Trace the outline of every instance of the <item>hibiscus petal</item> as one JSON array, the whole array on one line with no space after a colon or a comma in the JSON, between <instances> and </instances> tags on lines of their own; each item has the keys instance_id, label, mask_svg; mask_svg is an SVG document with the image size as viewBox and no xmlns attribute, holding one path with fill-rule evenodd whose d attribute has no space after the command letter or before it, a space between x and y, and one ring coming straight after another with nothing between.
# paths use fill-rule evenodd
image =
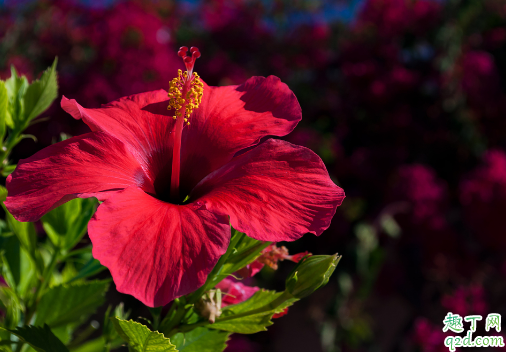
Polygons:
<instances>
[{"instance_id":1,"label":"hibiscus petal","mask_svg":"<svg viewBox=\"0 0 506 352\"><path fill-rule=\"evenodd\" d=\"M189 199L204 204L209 211L230 216L230 221L233 227L253 238L264 241L290 241L298 239L307 232L319 235L328 227L337 207L341 204L344 197L344 191L332 182L322 161L317 155L307 148L296 146L284 141L270 139L248 152L236 157L226 165L209 175L196 186Z\"/></svg>"},{"instance_id":2,"label":"hibiscus petal","mask_svg":"<svg viewBox=\"0 0 506 352\"><path fill-rule=\"evenodd\" d=\"M71 138L43 149L29 158L21 160L12 174L8 176L7 181L8 196L5 205L18 221L36 221L47 212L76 197L84 197L95 196L101 200L105 199L111 191L116 191L132 185L144 186L149 192L150 184L145 180L145 175L139 164L126 149L123 143L112 137L102 132L94 132Z\"/></svg>"},{"instance_id":3,"label":"hibiscus petal","mask_svg":"<svg viewBox=\"0 0 506 352\"><path fill-rule=\"evenodd\" d=\"M240 86L234 86L212 87L205 85L203 98L199 108L195 110L190 119L191 124L183 134L181 159L182 165L181 187L187 195L199 181L207 175L225 164L239 151L259 143L264 136L284 136L291 132L301 119L301 108L293 92L275 76L268 77L252 77Z\"/></svg>"},{"instance_id":4,"label":"hibiscus petal","mask_svg":"<svg viewBox=\"0 0 506 352\"><path fill-rule=\"evenodd\" d=\"M118 291L132 295L147 305L153 307L165 305L173 299L194 291L201 286L221 255L225 254L230 238L230 229L228 217L213 214L200 205L189 204L183 206L170 204L156 199L136 187L131 187L115 194L102 203L88 225L89 235L93 244L93 256L110 270Z\"/></svg>"},{"instance_id":5,"label":"hibiscus petal","mask_svg":"<svg viewBox=\"0 0 506 352\"><path fill-rule=\"evenodd\" d=\"M61 107L76 119L81 119L94 131L103 131L125 143L128 149L142 164L144 169L148 170L150 178L154 179L165 166L171 164L172 156L172 141L170 137L174 123L171 117L171 113L167 110L168 102L167 91L159 90L125 97L105 105L98 109L85 109L73 99L68 99L63 96L61 102Z\"/></svg>"}]
</instances>

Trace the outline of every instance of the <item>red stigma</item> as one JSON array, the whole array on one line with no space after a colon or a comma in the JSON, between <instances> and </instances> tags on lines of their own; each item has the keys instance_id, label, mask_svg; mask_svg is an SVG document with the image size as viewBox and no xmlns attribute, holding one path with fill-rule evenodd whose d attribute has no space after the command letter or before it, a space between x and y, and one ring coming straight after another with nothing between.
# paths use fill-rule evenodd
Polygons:
<instances>
[{"instance_id":1,"label":"red stigma","mask_svg":"<svg viewBox=\"0 0 506 352\"><path fill-rule=\"evenodd\" d=\"M190 50L191 56L187 56L188 48L184 46L179 49L178 54L183 60L185 64L187 70L190 74L193 70L195 60L201 56L201 54L198 48L196 47L191 47Z\"/></svg>"}]
</instances>

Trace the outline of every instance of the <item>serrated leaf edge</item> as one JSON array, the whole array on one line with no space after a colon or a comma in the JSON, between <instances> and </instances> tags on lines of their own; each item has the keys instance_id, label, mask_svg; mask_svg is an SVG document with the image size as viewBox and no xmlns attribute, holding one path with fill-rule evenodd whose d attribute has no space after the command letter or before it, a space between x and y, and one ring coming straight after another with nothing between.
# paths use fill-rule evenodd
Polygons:
<instances>
[{"instance_id":1,"label":"serrated leaf edge","mask_svg":"<svg viewBox=\"0 0 506 352\"><path fill-rule=\"evenodd\" d=\"M168 341L167 342L172 346L168 346L174 348L174 352L178 352L178 351L175 345L171 343L170 339L164 336L164 334L157 331L153 331L150 329L145 325L135 321L133 319L125 320L121 319L117 317L111 317L110 320L115 320L119 322L133 323L137 325L139 325L145 328L150 332L156 334L156 337L160 337L158 336L161 335L163 339ZM145 346L147 341L148 342L150 338L150 334L143 343L144 343ZM147 349L143 348L144 352L145 351ZM125 334L123 331L121 333Z\"/></svg>"}]
</instances>

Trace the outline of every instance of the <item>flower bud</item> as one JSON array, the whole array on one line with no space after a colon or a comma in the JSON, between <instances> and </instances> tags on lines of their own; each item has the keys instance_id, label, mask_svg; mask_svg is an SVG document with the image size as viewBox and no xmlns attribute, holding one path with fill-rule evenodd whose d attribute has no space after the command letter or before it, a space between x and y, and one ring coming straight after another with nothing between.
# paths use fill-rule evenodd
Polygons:
<instances>
[{"instance_id":1,"label":"flower bud","mask_svg":"<svg viewBox=\"0 0 506 352\"><path fill-rule=\"evenodd\" d=\"M304 260L300 262L286 281L286 290L295 297L300 299L309 295L322 286L326 284L334 271L341 257L337 254L333 255L317 255L305 258Z\"/></svg>"},{"instance_id":2,"label":"flower bud","mask_svg":"<svg viewBox=\"0 0 506 352\"><path fill-rule=\"evenodd\" d=\"M203 317L208 320L210 324L213 324L218 317L222 314L221 307L222 307L221 290L211 290L205 293L198 302L195 303L194 308L198 315Z\"/></svg>"}]
</instances>

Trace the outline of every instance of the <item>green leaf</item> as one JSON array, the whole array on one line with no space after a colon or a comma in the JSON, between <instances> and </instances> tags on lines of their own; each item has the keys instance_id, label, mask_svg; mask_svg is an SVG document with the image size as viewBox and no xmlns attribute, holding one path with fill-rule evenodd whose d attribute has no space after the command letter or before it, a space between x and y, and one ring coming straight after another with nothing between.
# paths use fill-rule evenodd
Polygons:
<instances>
[{"instance_id":1,"label":"green leaf","mask_svg":"<svg viewBox=\"0 0 506 352\"><path fill-rule=\"evenodd\" d=\"M106 342L104 338L102 336L100 337L90 341L88 341L79 346L74 348L70 347L70 351L73 352L101 352L106 351L104 346L106 346Z\"/></svg>"},{"instance_id":2,"label":"green leaf","mask_svg":"<svg viewBox=\"0 0 506 352\"><path fill-rule=\"evenodd\" d=\"M0 238L0 249L3 253L0 252L0 256L1 274L4 278L9 286L14 289L20 299L25 299L35 285L36 275L37 272L34 263L27 253L21 247L18 238L14 236Z\"/></svg>"},{"instance_id":3,"label":"green leaf","mask_svg":"<svg viewBox=\"0 0 506 352\"><path fill-rule=\"evenodd\" d=\"M39 274L43 272L44 268L44 263L42 259L40 251L37 250L37 239L35 227L33 223L27 222L21 222L15 219L8 211L2 202L2 207L6 213L6 219L10 229L17 237L22 248L33 262L35 268Z\"/></svg>"},{"instance_id":4,"label":"green leaf","mask_svg":"<svg viewBox=\"0 0 506 352\"><path fill-rule=\"evenodd\" d=\"M24 96L24 113L23 124L25 126L32 120L45 111L52 103L56 99L58 92L57 76L56 71L57 59L55 59L51 67L44 72L40 79L33 82L28 87Z\"/></svg>"},{"instance_id":5,"label":"green leaf","mask_svg":"<svg viewBox=\"0 0 506 352\"><path fill-rule=\"evenodd\" d=\"M5 83L5 87L6 87L9 99L11 99L17 96L19 91L22 86L28 83L26 79L26 77L22 76L20 77L17 72L14 66L11 66L11 77L6 80Z\"/></svg>"},{"instance_id":6,"label":"green leaf","mask_svg":"<svg viewBox=\"0 0 506 352\"><path fill-rule=\"evenodd\" d=\"M124 312L124 304L120 303L112 312L112 306L109 306L104 315L104 320L102 328L102 337L108 342L113 341L119 338L119 336L115 328L111 317L115 317L117 319L124 320L128 319L129 315L130 315L130 311Z\"/></svg>"},{"instance_id":7,"label":"green leaf","mask_svg":"<svg viewBox=\"0 0 506 352\"><path fill-rule=\"evenodd\" d=\"M0 141L3 141L3 139L5 135L5 125L8 112L8 105L9 107L8 100L8 95L7 90L3 81L0 81Z\"/></svg>"},{"instance_id":8,"label":"green leaf","mask_svg":"<svg viewBox=\"0 0 506 352\"><path fill-rule=\"evenodd\" d=\"M87 225L93 214L96 208L97 201L93 198L85 199L76 198L62 205L43 216L41 220L45 231L54 245L64 251L71 249L80 241L87 231Z\"/></svg>"},{"instance_id":9,"label":"green leaf","mask_svg":"<svg viewBox=\"0 0 506 352\"><path fill-rule=\"evenodd\" d=\"M236 333L249 334L267 330L267 327L273 324L271 319L274 314L282 312L286 308L293 304L298 299L292 298L284 299L284 292L267 291L262 289L256 292L251 298L244 302L234 305L228 306L223 309L222 316L213 324L208 328L223 330ZM246 315L235 318L232 316L246 313L254 310L263 310L256 314Z\"/></svg>"},{"instance_id":10,"label":"green leaf","mask_svg":"<svg viewBox=\"0 0 506 352\"><path fill-rule=\"evenodd\" d=\"M81 279L89 277L97 274L101 272L107 268L103 266L102 266L99 261L93 258L91 258L77 274L77 275L67 282L67 283L71 283Z\"/></svg>"},{"instance_id":11,"label":"green leaf","mask_svg":"<svg viewBox=\"0 0 506 352\"><path fill-rule=\"evenodd\" d=\"M12 231L17 237L22 247L32 258L37 265L40 265L40 269L44 268L40 256L36 255L37 245L37 239L35 227L33 223L27 222L21 222L15 219L10 213L5 206L4 202L7 196L7 192L6 187L0 186L0 199L2 202L2 206L6 214L6 219L9 227Z\"/></svg>"},{"instance_id":12,"label":"green leaf","mask_svg":"<svg viewBox=\"0 0 506 352\"><path fill-rule=\"evenodd\" d=\"M0 238L0 249L2 249L1 256L1 260L0 264L2 269L1 274L4 278L9 286L15 288L19 285L21 278L20 257L21 253L21 249L19 244L19 240L15 236L6 237Z\"/></svg>"},{"instance_id":13,"label":"green leaf","mask_svg":"<svg viewBox=\"0 0 506 352\"><path fill-rule=\"evenodd\" d=\"M127 321L116 318L111 318L115 328L118 333L129 345L132 350L137 352L152 351L158 351L162 352L169 351L177 351L176 347L171 342L169 339L164 337L164 335L156 331L154 332L145 326L132 320Z\"/></svg>"},{"instance_id":14,"label":"green leaf","mask_svg":"<svg viewBox=\"0 0 506 352\"><path fill-rule=\"evenodd\" d=\"M0 186L0 201L3 203L6 199L8 192L6 188L2 186Z\"/></svg>"},{"instance_id":15,"label":"green leaf","mask_svg":"<svg viewBox=\"0 0 506 352\"><path fill-rule=\"evenodd\" d=\"M25 76L19 77L17 72L13 66L11 66L11 77L5 81L5 88L6 88L9 100L8 109L8 113L6 117L6 123L10 128L14 128L14 124L22 118L23 113L24 109L23 98L29 84Z\"/></svg>"},{"instance_id":16,"label":"green leaf","mask_svg":"<svg viewBox=\"0 0 506 352\"><path fill-rule=\"evenodd\" d=\"M35 256L36 247L37 239L35 227L33 223L27 222L22 222L18 221L9 213L5 207L6 214L6 218L10 228L18 238L22 247L30 254Z\"/></svg>"},{"instance_id":17,"label":"green leaf","mask_svg":"<svg viewBox=\"0 0 506 352\"><path fill-rule=\"evenodd\" d=\"M8 344L13 344L8 341L3 341L1 338L0 341L0 352L12 352L12 349L10 347L6 346ZM2 345L4 342L6 345Z\"/></svg>"},{"instance_id":18,"label":"green leaf","mask_svg":"<svg viewBox=\"0 0 506 352\"><path fill-rule=\"evenodd\" d=\"M86 316L95 312L95 309L102 305L105 300L104 296L108 288L108 281L92 281L90 282L77 283L69 285L62 285L50 288L42 297L39 303L35 325L39 326L45 323L52 327L56 327L85 318Z\"/></svg>"},{"instance_id":19,"label":"green leaf","mask_svg":"<svg viewBox=\"0 0 506 352\"><path fill-rule=\"evenodd\" d=\"M38 352L68 352L68 349L64 345L52 332L48 325L44 325L44 327L40 327L30 326L19 327L15 330L11 330L5 329L19 338L19 339L28 344ZM4 329L1 326L0 329Z\"/></svg>"},{"instance_id":20,"label":"green leaf","mask_svg":"<svg viewBox=\"0 0 506 352\"><path fill-rule=\"evenodd\" d=\"M200 327L189 332L176 334L172 339L172 341L180 352L222 352L227 346L226 342L227 342L231 333L217 330L211 330L206 328Z\"/></svg>"},{"instance_id":21,"label":"green leaf","mask_svg":"<svg viewBox=\"0 0 506 352\"><path fill-rule=\"evenodd\" d=\"M103 352L107 351L106 346L113 350L119 347L124 344L123 340L119 337L113 341L107 342L102 335L101 337L95 339L84 343L76 347L69 347L71 352Z\"/></svg>"},{"instance_id":22,"label":"green leaf","mask_svg":"<svg viewBox=\"0 0 506 352\"><path fill-rule=\"evenodd\" d=\"M0 219L0 237L10 237L14 235L8 226L6 221L2 219Z\"/></svg>"},{"instance_id":23,"label":"green leaf","mask_svg":"<svg viewBox=\"0 0 506 352\"><path fill-rule=\"evenodd\" d=\"M6 328L11 329L16 327L20 319L20 315L22 310L22 306L15 292L9 287L4 286L0 286L0 309L4 314L3 321L2 325Z\"/></svg>"},{"instance_id":24,"label":"green leaf","mask_svg":"<svg viewBox=\"0 0 506 352\"><path fill-rule=\"evenodd\" d=\"M5 177L7 177L9 175L14 171L17 166L18 165L8 165L2 168L1 175Z\"/></svg>"},{"instance_id":25,"label":"green leaf","mask_svg":"<svg viewBox=\"0 0 506 352\"><path fill-rule=\"evenodd\" d=\"M271 242L262 242L249 237L243 233L233 229L234 233L235 232L233 236L238 236L239 238L236 245L232 248L232 252L228 257L220 273L224 277L229 275L244 267L259 257L263 249L267 247Z\"/></svg>"},{"instance_id":26,"label":"green leaf","mask_svg":"<svg viewBox=\"0 0 506 352\"><path fill-rule=\"evenodd\" d=\"M2 202L2 206L6 214L6 219L10 229L15 234L18 239L21 246L26 252L34 263L36 269L40 274L44 269L44 263L37 248L37 239L35 227L33 223L17 221L10 213ZM4 187L0 186L0 199L5 200L7 195L7 191Z\"/></svg>"}]
</instances>

